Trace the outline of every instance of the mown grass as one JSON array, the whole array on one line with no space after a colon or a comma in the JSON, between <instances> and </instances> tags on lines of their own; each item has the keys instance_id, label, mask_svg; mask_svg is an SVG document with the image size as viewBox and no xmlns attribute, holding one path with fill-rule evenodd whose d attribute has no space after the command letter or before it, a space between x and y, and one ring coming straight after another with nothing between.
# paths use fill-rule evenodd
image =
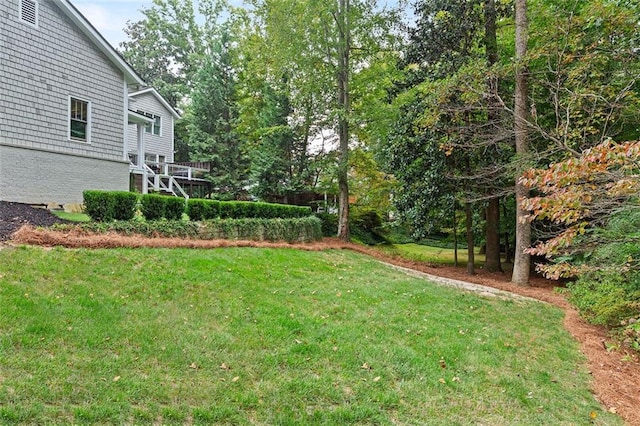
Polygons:
<instances>
[{"instance_id":1,"label":"mown grass","mask_svg":"<svg viewBox=\"0 0 640 426\"><path fill-rule=\"evenodd\" d=\"M591 424L593 414L597 424L622 424L617 417L603 410L589 391L589 379L576 344L562 327L562 311L541 303L491 299L442 287L402 273L359 254L344 251L304 252L291 249L231 249L199 250L153 249L81 250L26 248L0 249L0 424L100 423L105 424L257 424L280 425L319 424L400 424L404 425L487 424Z\"/></svg>"},{"instance_id":2,"label":"mown grass","mask_svg":"<svg viewBox=\"0 0 640 426\"><path fill-rule=\"evenodd\" d=\"M430 263L452 265L455 263L454 249L443 248L413 243L406 244L394 244L387 246L381 246L382 250L390 254L397 255L412 260ZM460 265L466 264L467 258L467 249L458 249L458 261ZM475 263L479 265L485 261L485 254L479 254L476 247L474 254Z\"/></svg>"},{"instance_id":3,"label":"mown grass","mask_svg":"<svg viewBox=\"0 0 640 426\"><path fill-rule=\"evenodd\" d=\"M79 213L67 212L60 210L50 210L53 214L62 219L68 220L74 222L87 222L91 221L90 217L84 213Z\"/></svg>"}]
</instances>

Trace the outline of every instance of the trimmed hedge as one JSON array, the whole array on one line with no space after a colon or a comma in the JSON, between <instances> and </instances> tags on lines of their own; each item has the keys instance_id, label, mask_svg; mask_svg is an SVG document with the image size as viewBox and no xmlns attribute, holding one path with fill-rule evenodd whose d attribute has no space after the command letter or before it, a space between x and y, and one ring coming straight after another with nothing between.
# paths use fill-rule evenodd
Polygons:
<instances>
[{"instance_id":1,"label":"trimmed hedge","mask_svg":"<svg viewBox=\"0 0 640 426\"><path fill-rule=\"evenodd\" d=\"M185 238L200 239L204 240L221 239L264 241L309 242L322 240L321 222L315 215L301 218L281 219L259 219L255 218L235 219L219 219L197 222L176 220L168 221L151 221L101 222L92 222L70 225L66 224L53 226L54 229L66 230L74 228L80 228L87 231L99 233L115 232L126 235L141 235L149 237Z\"/></svg>"},{"instance_id":2,"label":"trimmed hedge","mask_svg":"<svg viewBox=\"0 0 640 426\"><path fill-rule=\"evenodd\" d=\"M223 201L200 199L189 199L187 205L187 213L192 221L196 221L216 219L233 219L256 218L264 219L277 218L300 218L311 216L312 212L310 207L258 202L236 201Z\"/></svg>"},{"instance_id":3,"label":"trimmed hedge","mask_svg":"<svg viewBox=\"0 0 640 426\"><path fill-rule=\"evenodd\" d=\"M129 220L134 218L137 201L137 194L130 192L118 191L83 190L84 209L85 213L95 221L100 222L106 222L114 220Z\"/></svg>"},{"instance_id":4,"label":"trimmed hedge","mask_svg":"<svg viewBox=\"0 0 640 426\"><path fill-rule=\"evenodd\" d=\"M164 196L156 194L145 194L141 196L141 212L145 219L150 221L159 220L165 217L166 198L169 198Z\"/></svg>"},{"instance_id":5,"label":"trimmed hedge","mask_svg":"<svg viewBox=\"0 0 640 426\"><path fill-rule=\"evenodd\" d=\"M165 202L164 217L168 220L181 220L186 207L185 199L178 197L165 197Z\"/></svg>"}]
</instances>

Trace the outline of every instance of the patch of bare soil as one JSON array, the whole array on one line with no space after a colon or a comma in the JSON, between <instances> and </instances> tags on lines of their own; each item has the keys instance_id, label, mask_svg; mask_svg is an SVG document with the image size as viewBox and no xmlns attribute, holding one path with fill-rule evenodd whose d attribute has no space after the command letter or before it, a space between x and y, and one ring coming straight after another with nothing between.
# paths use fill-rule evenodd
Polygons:
<instances>
[{"instance_id":1,"label":"patch of bare soil","mask_svg":"<svg viewBox=\"0 0 640 426\"><path fill-rule=\"evenodd\" d=\"M617 412L629 425L640 425L640 360L636 354L622 349L608 352L605 343L608 339L606 330L586 323L571 306L562 295L554 291L555 283L539 277L532 277L530 287L521 287L511 284L509 275L502 273L489 273L483 270L472 276L467 275L465 269L443 266L437 266L390 257L375 249L354 244L348 244L336 239L325 239L320 242L304 244L273 243L267 242L218 240L212 241L162 238L149 238L138 236L124 236L115 234L97 235L75 230L62 233L43 229L36 229L30 226L23 226L12 236L12 243L51 246L102 248L125 247L161 247L174 248L178 247L199 248L236 247L284 247L308 250L347 249L368 255L388 263L438 276L479 284L540 300L562 308L566 312L564 325L579 343L588 361L588 367L594 379L593 384L595 395L609 411Z\"/></svg>"}]
</instances>

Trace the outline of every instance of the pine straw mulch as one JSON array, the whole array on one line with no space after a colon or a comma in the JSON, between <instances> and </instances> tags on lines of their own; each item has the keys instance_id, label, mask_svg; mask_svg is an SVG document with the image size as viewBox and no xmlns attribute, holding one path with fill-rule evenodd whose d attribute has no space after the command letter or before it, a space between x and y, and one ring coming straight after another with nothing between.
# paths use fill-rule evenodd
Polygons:
<instances>
[{"instance_id":1,"label":"pine straw mulch","mask_svg":"<svg viewBox=\"0 0 640 426\"><path fill-rule=\"evenodd\" d=\"M429 274L482 285L537 299L557 306L565 311L564 325L579 343L588 360L588 367L594 379L593 386L595 395L610 411L618 413L629 425L640 425L640 360L637 354L622 349L611 351L607 350L605 343L608 339L606 331L602 328L588 324L580 318L577 312L566 300L564 296L554 291L555 283L539 277L532 277L531 287L519 287L510 283L508 274L498 273L489 273L480 269L475 276L467 276L465 269L443 266L435 266L388 256L376 249L348 243L335 239L325 239L319 242L298 244L245 241L215 240L211 241L170 238L153 238L138 236L126 236L114 234L92 234L79 230L63 232L48 230L25 225L13 234L11 242L15 244L28 244L44 246L62 246L72 248L160 247L167 248L199 248L242 247L291 248L315 251L331 249L347 249L362 253L391 264L408 268Z\"/></svg>"}]
</instances>

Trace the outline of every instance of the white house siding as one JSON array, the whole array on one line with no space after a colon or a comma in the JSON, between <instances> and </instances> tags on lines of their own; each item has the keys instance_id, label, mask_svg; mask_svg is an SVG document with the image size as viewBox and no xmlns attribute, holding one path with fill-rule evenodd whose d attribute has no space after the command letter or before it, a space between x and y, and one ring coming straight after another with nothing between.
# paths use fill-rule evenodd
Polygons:
<instances>
[{"instance_id":1,"label":"white house siding","mask_svg":"<svg viewBox=\"0 0 640 426\"><path fill-rule=\"evenodd\" d=\"M84 189L117 190L128 191L129 184L128 165L121 161L102 160L37 150L27 150L20 148L0 145L0 167L2 171L0 175L0 200L6 200L25 203L48 203L54 201L61 204L82 202L82 193ZM30 180L25 179L26 175L38 177Z\"/></svg>"},{"instance_id":2,"label":"white house siding","mask_svg":"<svg viewBox=\"0 0 640 426\"><path fill-rule=\"evenodd\" d=\"M129 109L133 111L141 111L161 116L161 135L156 135L149 133L144 133L145 151L146 153L164 156L166 160L165 161L170 163L174 161L174 139L173 116L157 98L150 92L145 92L129 98ZM128 133L128 152L135 153L137 150L137 134L135 125L130 125Z\"/></svg>"},{"instance_id":3,"label":"white house siding","mask_svg":"<svg viewBox=\"0 0 640 426\"><path fill-rule=\"evenodd\" d=\"M54 195L57 189L53 184L49 189L43 170L68 172L74 168L74 174L91 169L93 176L104 173L95 169L103 166L105 161L122 161L124 126L123 113L124 107L123 74L76 26L51 0L39 0L38 28L19 21L19 0L1 0L0 5L0 146L4 146L3 153L10 153L22 162L14 177L5 176L9 160L3 156L0 171L3 181L12 179L38 182L38 190L31 196L25 184L26 194L19 194L3 186L0 199L12 201L19 199L29 202L40 202L48 190L51 194L46 201L58 201ZM90 143L68 140L69 122L68 112L70 95L91 102L91 118ZM68 159L48 154L43 156L44 151L71 155ZM88 189L94 178L87 176L82 189ZM126 170L122 176L112 178L118 181L127 180ZM62 161L64 168L52 161ZM123 167L106 167L112 171ZM21 148L25 151L18 155L17 148ZM89 169L85 166L95 160ZM126 190L128 186L115 185ZM75 187L72 192L79 194ZM81 197L71 201L81 201Z\"/></svg>"}]
</instances>

